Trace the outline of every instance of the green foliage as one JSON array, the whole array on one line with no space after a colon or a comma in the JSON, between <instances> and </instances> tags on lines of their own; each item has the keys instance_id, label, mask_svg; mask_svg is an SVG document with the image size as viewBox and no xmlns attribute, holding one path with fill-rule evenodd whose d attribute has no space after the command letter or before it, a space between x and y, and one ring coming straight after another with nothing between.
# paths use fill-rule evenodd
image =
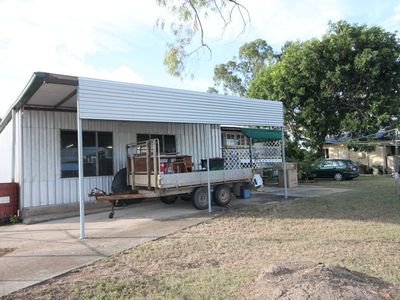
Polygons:
<instances>
[{"instance_id":1,"label":"green foliage","mask_svg":"<svg viewBox=\"0 0 400 300\"><path fill-rule=\"evenodd\" d=\"M307 155L303 160L298 162L297 164L298 170L298 175L299 179L300 179L308 181L308 180L313 179L313 171L316 165L318 165L322 160L323 159L312 155Z\"/></svg>"},{"instance_id":2,"label":"green foliage","mask_svg":"<svg viewBox=\"0 0 400 300\"><path fill-rule=\"evenodd\" d=\"M208 87L207 92L208 93L217 94L220 92L214 87Z\"/></svg>"},{"instance_id":3,"label":"green foliage","mask_svg":"<svg viewBox=\"0 0 400 300\"><path fill-rule=\"evenodd\" d=\"M235 57L226 63L217 65L214 69L214 83L215 87L221 87L225 93L242 96L246 94L249 82L255 78L255 77L264 66L270 64L274 58L273 48L264 40L258 39L251 42L247 43L240 47L238 59Z\"/></svg>"},{"instance_id":4,"label":"green foliage","mask_svg":"<svg viewBox=\"0 0 400 300\"><path fill-rule=\"evenodd\" d=\"M179 46L181 47L175 47L171 44L169 44L164 59L164 65L166 66L168 73L178 78L183 71L184 69L182 58L185 54L184 50L182 49L182 45Z\"/></svg>"},{"instance_id":5,"label":"green foliage","mask_svg":"<svg viewBox=\"0 0 400 300\"><path fill-rule=\"evenodd\" d=\"M189 57L201 49L207 49L211 56L211 49L207 43L205 37L205 33L203 24L210 15L215 15L221 19L224 25L221 29L221 34L232 21L232 17L237 12L240 16L244 30L250 19L248 11L239 1L223 0L191 0L185 1L163 0L156 0L157 5L166 8L174 18L174 21L169 24L168 29L174 38L174 42L167 45L167 49L164 60L164 64L170 74L176 77L181 77L185 76L185 65ZM158 19L156 24L160 29L165 29L166 23L165 19Z\"/></svg>"},{"instance_id":6,"label":"green foliage","mask_svg":"<svg viewBox=\"0 0 400 300\"><path fill-rule=\"evenodd\" d=\"M300 147L298 143L287 138L285 140L285 152L286 160L290 162L297 162L303 160L306 155L308 151L305 149Z\"/></svg>"},{"instance_id":7,"label":"green foliage","mask_svg":"<svg viewBox=\"0 0 400 300\"><path fill-rule=\"evenodd\" d=\"M324 158L318 154L312 151L308 150L303 147L300 147L298 143L289 139L286 139L285 144L285 150L286 160L289 162L297 162L298 174L299 179L303 179L307 180L311 177L312 173L313 165L317 164Z\"/></svg>"},{"instance_id":8,"label":"green foliage","mask_svg":"<svg viewBox=\"0 0 400 300\"><path fill-rule=\"evenodd\" d=\"M250 84L247 96L257 98L282 100L286 113L286 124L297 141L303 140L304 144L320 151L327 135L336 135L342 132L351 132L355 136L378 131L380 128L394 125L391 117L399 114L400 105L400 47L399 40L394 33L387 32L381 28L376 26L369 27L340 21L329 25L329 31L320 39L313 39L303 42L294 42L286 44L277 62L266 67Z\"/></svg>"},{"instance_id":9,"label":"green foliage","mask_svg":"<svg viewBox=\"0 0 400 300\"><path fill-rule=\"evenodd\" d=\"M16 224L21 222L21 218L20 220L19 216L15 215L9 217L9 222L12 224Z\"/></svg>"}]
</instances>

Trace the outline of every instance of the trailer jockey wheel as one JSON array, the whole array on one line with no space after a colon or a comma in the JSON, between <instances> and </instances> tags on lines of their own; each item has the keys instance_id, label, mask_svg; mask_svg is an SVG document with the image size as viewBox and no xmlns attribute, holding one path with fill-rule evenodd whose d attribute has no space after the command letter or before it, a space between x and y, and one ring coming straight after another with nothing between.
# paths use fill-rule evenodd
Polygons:
<instances>
[{"instance_id":1,"label":"trailer jockey wheel","mask_svg":"<svg viewBox=\"0 0 400 300\"><path fill-rule=\"evenodd\" d=\"M230 188L226 185L218 185L215 190L214 193L214 197L216 204L220 206L224 206L228 204L231 200L231 192Z\"/></svg>"},{"instance_id":2,"label":"trailer jockey wheel","mask_svg":"<svg viewBox=\"0 0 400 300\"><path fill-rule=\"evenodd\" d=\"M117 200L114 200L110 201L110 202L112 206L111 209L111 211L108 216L111 220L114 216L114 213L115 207Z\"/></svg>"},{"instance_id":3,"label":"trailer jockey wheel","mask_svg":"<svg viewBox=\"0 0 400 300\"><path fill-rule=\"evenodd\" d=\"M173 196L169 196L161 197L161 201L166 204L172 204L176 202L177 200L177 196L171 195Z\"/></svg>"},{"instance_id":4,"label":"trailer jockey wheel","mask_svg":"<svg viewBox=\"0 0 400 300\"><path fill-rule=\"evenodd\" d=\"M199 187L193 192L192 197L192 202L196 209L203 210L207 208L208 206L208 191L206 187Z\"/></svg>"}]
</instances>

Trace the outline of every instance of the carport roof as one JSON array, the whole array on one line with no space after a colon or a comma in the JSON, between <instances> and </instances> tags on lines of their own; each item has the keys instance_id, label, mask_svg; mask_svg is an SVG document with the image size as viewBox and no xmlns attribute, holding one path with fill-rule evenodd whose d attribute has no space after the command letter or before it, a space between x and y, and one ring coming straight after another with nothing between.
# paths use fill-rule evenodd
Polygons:
<instances>
[{"instance_id":1,"label":"carport roof","mask_svg":"<svg viewBox=\"0 0 400 300\"><path fill-rule=\"evenodd\" d=\"M12 109L18 110L22 107L30 109L61 110L76 111L79 95L79 114L82 119L91 119L137 121L166 122L239 125L245 126L254 125L260 125L281 127L283 123L283 110L282 103L278 101L251 99L215 94L136 84L86 78L43 72L35 72L15 103L0 124L0 133L11 118Z\"/></svg>"},{"instance_id":2,"label":"carport roof","mask_svg":"<svg viewBox=\"0 0 400 300\"><path fill-rule=\"evenodd\" d=\"M13 109L18 110L22 107L31 107L58 110L56 109L76 110L77 96L78 77L65 75L41 72L35 72L32 76L15 103L11 107L8 111L5 117L0 124L0 133L11 119L11 112Z\"/></svg>"}]
</instances>

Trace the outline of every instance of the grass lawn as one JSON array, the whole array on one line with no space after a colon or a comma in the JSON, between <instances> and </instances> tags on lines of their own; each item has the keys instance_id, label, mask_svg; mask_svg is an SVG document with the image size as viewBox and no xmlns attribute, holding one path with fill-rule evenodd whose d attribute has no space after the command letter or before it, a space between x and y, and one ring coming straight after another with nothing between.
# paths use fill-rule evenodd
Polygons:
<instances>
[{"instance_id":1,"label":"grass lawn","mask_svg":"<svg viewBox=\"0 0 400 300\"><path fill-rule=\"evenodd\" d=\"M394 200L393 179L382 177L362 177L350 182L319 181L320 185L333 187L350 188L350 191L329 196L277 203L258 208L238 210L218 217L210 221L156 241L129 250L53 280L45 284L30 288L13 296L17 298L57 297L84 298L166 298L209 299L252 298L254 281L264 265L277 262L312 261L339 265L380 278L391 283L400 284L400 199Z\"/></svg>"}]
</instances>

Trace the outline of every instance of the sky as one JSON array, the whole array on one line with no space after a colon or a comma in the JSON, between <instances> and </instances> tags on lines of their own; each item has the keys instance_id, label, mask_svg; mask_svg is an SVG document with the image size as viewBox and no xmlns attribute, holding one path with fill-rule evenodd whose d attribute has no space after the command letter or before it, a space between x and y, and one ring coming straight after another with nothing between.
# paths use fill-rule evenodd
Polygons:
<instances>
[{"instance_id":1,"label":"sky","mask_svg":"<svg viewBox=\"0 0 400 300\"><path fill-rule=\"evenodd\" d=\"M160 16L170 22L174 20L166 10L157 6L154 0L116 0L112 1L72 0L67 1L47 0L0 0L0 117L4 116L7 111L16 100L33 73L39 71L161 86L203 91L213 84L212 78L214 66L232 59L237 53L240 46L257 38L265 39L277 52L286 41L303 40L320 37L326 32L328 21L345 20L352 23L378 25L391 32L400 31L400 0L363 0L302 0L242 0L243 5L248 9L251 21L241 35L242 25L239 21L232 23L222 36L222 24L216 16L210 16L205 23L205 38L212 48L212 57L208 52L199 54L187 64L188 72L195 75L180 79L172 77L166 72L163 61L167 43L173 42L173 38L169 33L154 26Z\"/></svg>"}]
</instances>

